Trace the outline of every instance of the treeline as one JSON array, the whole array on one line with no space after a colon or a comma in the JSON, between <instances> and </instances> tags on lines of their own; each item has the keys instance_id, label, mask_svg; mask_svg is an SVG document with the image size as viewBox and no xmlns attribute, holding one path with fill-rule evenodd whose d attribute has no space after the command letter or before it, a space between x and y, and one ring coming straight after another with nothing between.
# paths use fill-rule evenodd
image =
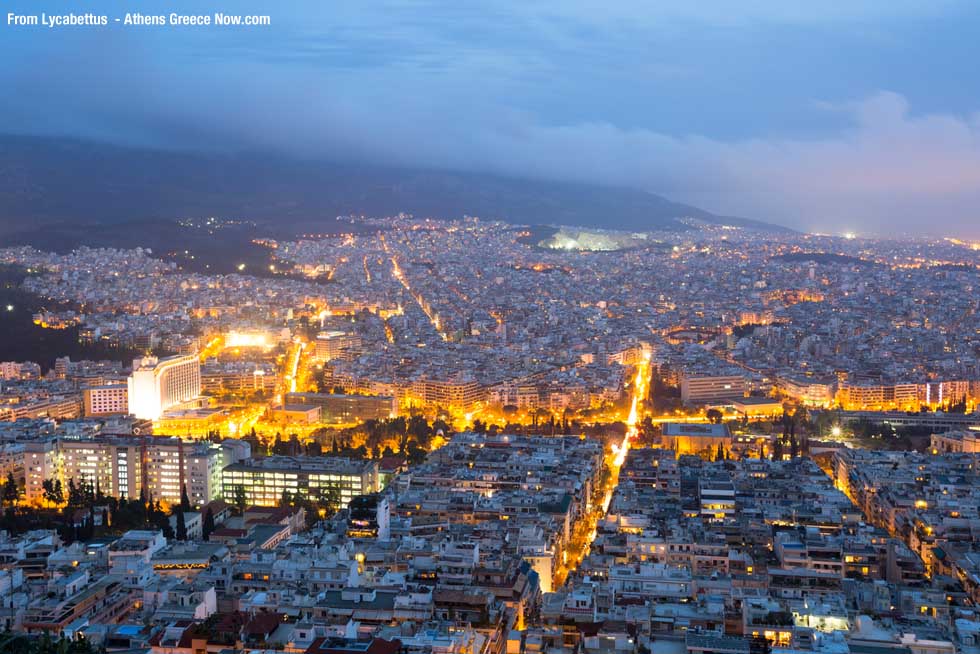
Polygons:
<instances>
[{"instance_id":1,"label":"treeline","mask_svg":"<svg viewBox=\"0 0 980 654\"><path fill-rule=\"evenodd\" d=\"M54 639L47 631L38 636L9 632L0 633L0 650L6 654L105 654L106 646L97 647L85 638L72 639L60 637Z\"/></svg>"},{"instance_id":2,"label":"treeline","mask_svg":"<svg viewBox=\"0 0 980 654\"><path fill-rule=\"evenodd\" d=\"M477 419L467 428L472 432L494 436L498 434L531 435L557 436L585 434L591 436L599 436L612 433L625 434L627 427L622 421L618 421L610 423L580 421L571 419L567 415L559 418L544 410L536 420L532 413L532 424L506 422L503 426ZM546 420L539 417L546 416Z\"/></svg>"},{"instance_id":3,"label":"treeline","mask_svg":"<svg viewBox=\"0 0 980 654\"><path fill-rule=\"evenodd\" d=\"M60 479L47 479L42 482L42 511L25 510L15 505L21 492L9 474L0 491L5 508L1 525L12 533L18 533L37 528L55 529L64 542L87 541L100 536L116 535L132 529L158 529L169 539L188 540L185 514L196 510L189 500L185 487L182 491L180 503L172 508L151 494L141 490L139 498L113 497L103 493L98 482L69 480L65 486ZM214 528L214 518L209 508L203 519L203 528L205 540ZM175 527L169 520L174 515Z\"/></svg>"}]
</instances>

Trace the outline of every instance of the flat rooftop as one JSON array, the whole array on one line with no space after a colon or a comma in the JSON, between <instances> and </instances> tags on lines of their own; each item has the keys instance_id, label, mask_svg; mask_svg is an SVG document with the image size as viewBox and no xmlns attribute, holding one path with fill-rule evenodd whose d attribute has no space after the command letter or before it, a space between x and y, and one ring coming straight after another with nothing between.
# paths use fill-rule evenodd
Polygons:
<instances>
[{"instance_id":1,"label":"flat rooftop","mask_svg":"<svg viewBox=\"0 0 980 654\"><path fill-rule=\"evenodd\" d=\"M724 424L704 423L665 423L663 426L663 436L686 436L707 437L726 438L730 436L728 426Z\"/></svg>"}]
</instances>

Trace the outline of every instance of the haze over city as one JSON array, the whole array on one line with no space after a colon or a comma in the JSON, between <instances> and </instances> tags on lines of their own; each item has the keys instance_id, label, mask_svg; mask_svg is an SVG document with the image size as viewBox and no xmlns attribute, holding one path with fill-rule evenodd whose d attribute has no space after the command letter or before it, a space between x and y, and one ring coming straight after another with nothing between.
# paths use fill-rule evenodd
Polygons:
<instances>
[{"instance_id":1,"label":"haze over city","mask_svg":"<svg viewBox=\"0 0 980 654\"><path fill-rule=\"evenodd\" d=\"M980 11L974 2L862 2L839 3L621 2L598 8L593 3L295 2L280 9L263 2L240 2L237 10L273 14L271 27L243 31L193 28L92 31L38 28L4 31L0 72L7 99L0 111L5 131L70 137L170 149L276 152L299 157L622 186L646 190L720 214L757 219L806 231L977 237L980 166L975 30ZM194 10L198 2L96 3L104 7L147 14ZM13 1L11 12L36 8L34 2ZM75 2L50 2L49 11L77 7Z\"/></svg>"}]
</instances>

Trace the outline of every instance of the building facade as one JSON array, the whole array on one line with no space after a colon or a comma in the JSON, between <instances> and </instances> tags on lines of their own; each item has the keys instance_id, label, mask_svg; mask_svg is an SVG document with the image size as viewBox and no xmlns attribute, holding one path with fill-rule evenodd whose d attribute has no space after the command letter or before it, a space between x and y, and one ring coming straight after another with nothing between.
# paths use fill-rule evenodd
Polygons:
<instances>
[{"instance_id":1,"label":"building facade","mask_svg":"<svg viewBox=\"0 0 980 654\"><path fill-rule=\"evenodd\" d=\"M738 375L712 376L682 375L680 385L683 404L690 405L714 403L746 396L745 378Z\"/></svg>"},{"instance_id":2,"label":"building facade","mask_svg":"<svg viewBox=\"0 0 980 654\"><path fill-rule=\"evenodd\" d=\"M120 384L106 385L85 388L82 392L84 416L91 416L114 415L125 415L129 413L128 392L128 386Z\"/></svg>"},{"instance_id":3,"label":"building facade","mask_svg":"<svg viewBox=\"0 0 980 654\"><path fill-rule=\"evenodd\" d=\"M221 496L221 471L231 457L221 445L202 441L186 442L178 438L109 436L78 440L54 439L26 443L23 454L26 483L26 500L39 503L45 503L43 483L46 479L59 479L66 493L69 480L77 484L92 484L107 496L135 498L144 490L148 496L170 503L179 503L184 487L192 504L204 504Z\"/></svg>"},{"instance_id":4,"label":"building facade","mask_svg":"<svg viewBox=\"0 0 980 654\"><path fill-rule=\"evenodd\" d=\"M363 494L374 493L380 489L377 461L356 461L338 458L274 456L262 459L254 459L230 465L221 474L225 502L234 503L240 487L244 492L247 505L274 506L280 502L285 491L304 500L309 499L315 500L335 492L342 506L346 507L353 497Z\"/></svg>"},{"instance_id":5,"label":"building facade","mask_svg":"<svg viewBox=\"0 0 980 654\"><path fill-rule=\"evenodd\" d=\"M134 360L132 373L128 380L129 411L138 418L153 420L159 419L165 411L189 402L200 396L201 386L200 361L196 355L183 355L161 359L150 357Z\"/></svg>"}]
</instances>

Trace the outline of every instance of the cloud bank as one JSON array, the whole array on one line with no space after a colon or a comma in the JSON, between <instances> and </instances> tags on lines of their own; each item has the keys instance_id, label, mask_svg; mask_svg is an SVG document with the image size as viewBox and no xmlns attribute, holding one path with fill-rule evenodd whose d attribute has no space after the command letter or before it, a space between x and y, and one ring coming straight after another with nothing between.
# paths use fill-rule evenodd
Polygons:
<instances>
[{"instance_id":1,"label":"cloud bank","mask_svg":"<svg viewBox=\"0 0 980 654\"><path fill-rule=\"evenodd\" d=\"M477 9L456 3L302 3L308 12L284 17L268 32L114 31L103 35L20 33L0 47L0 55L16 50L24 59L0 59L0 84L11 91L0 112L8 131L65 135L174 148L263 149L306 157L452 169L636 187L717 212L766 220L812 231L906 232L980 237L980 106L925 100L957 96L956 80L926 79L912 68L920 55L907 49L900 37L923 21L962 21L955 2L794 3L759 1L741 3L736 13L728 2L667 3L627 2L597 9L593 3L574 0L561 3L507 2ZM952 31L949 48L974 40ZM893 74L899 61L910 67L906 78ZM269 6L244 1L242 12ZM958 64L942 52L948 72ZM852 47L841 60L831 50Z\"/></svg>"}]
</instances>

